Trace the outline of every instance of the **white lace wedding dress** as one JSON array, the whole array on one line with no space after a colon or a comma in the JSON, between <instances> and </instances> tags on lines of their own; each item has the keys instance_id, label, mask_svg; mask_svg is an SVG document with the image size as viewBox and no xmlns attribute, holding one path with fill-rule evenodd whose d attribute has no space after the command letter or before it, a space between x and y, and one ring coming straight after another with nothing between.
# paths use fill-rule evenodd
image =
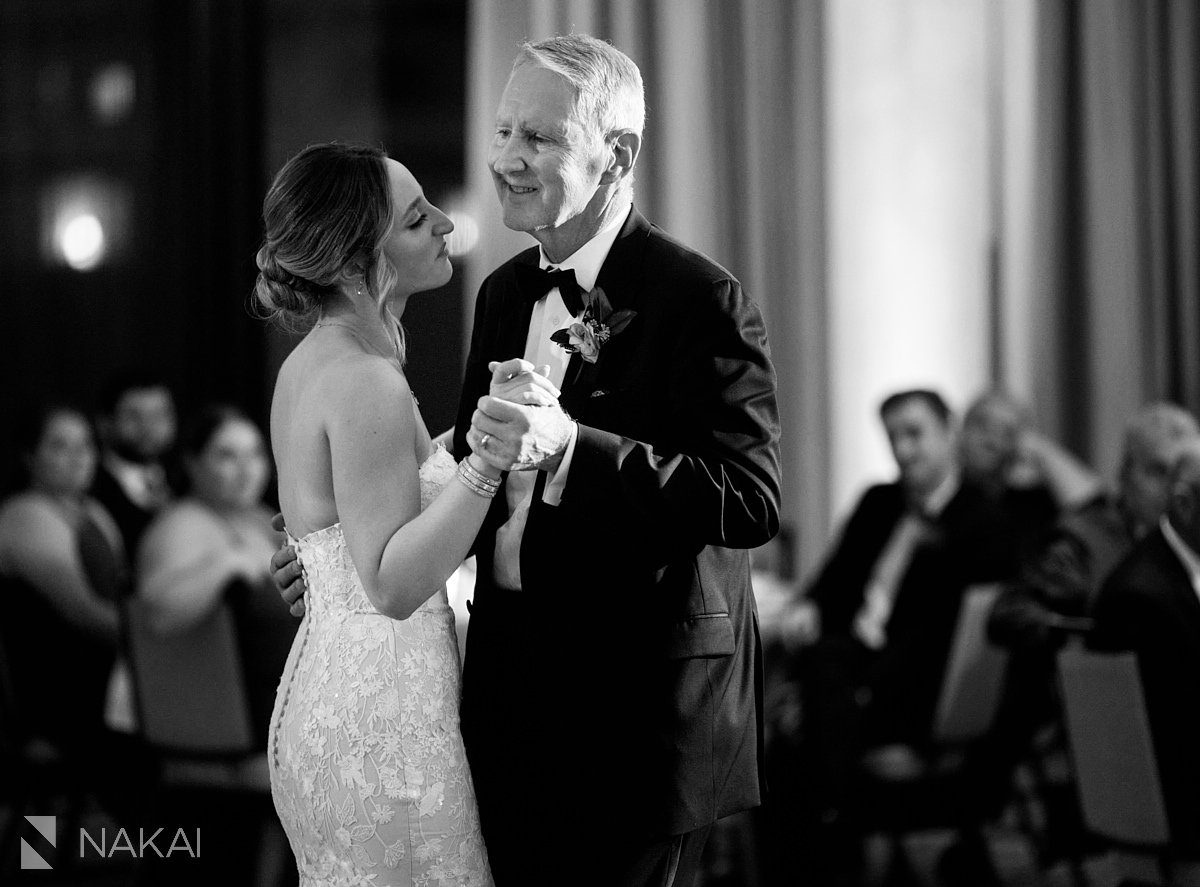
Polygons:
<instances>
[{"instance_id":1,"label":"white lace wedding dress","mask_svg":"<svg viewBox=\"0 0 1200 887\"><path fill-rule=\"evenodd\" d=\"M491 887L492 881L480 832L475 796L459 729L460 663L453 616L444 587L402 622L376 612L355 573L339 524L294 540L307 583L306 610L282 676L272 719L269 753L273 799L297 860L301 887L367 885ZM440 445L420 467L422 510L455 475L454 458Z\"/></svg>"}]
</instances>

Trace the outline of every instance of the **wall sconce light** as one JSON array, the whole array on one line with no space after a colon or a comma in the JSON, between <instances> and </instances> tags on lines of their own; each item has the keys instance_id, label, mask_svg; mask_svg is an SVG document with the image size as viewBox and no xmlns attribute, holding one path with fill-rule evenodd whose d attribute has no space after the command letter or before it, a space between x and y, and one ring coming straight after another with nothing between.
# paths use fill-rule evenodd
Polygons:
<instances>
[{"instance_id":1,"label":"wall sconce light","mask_svg":"<svg viewBox=\"0 0 1200 887\"><path fill-rule=\"evenodd\" d=\"M128 184L82 173L56 182L43 189L41 200L41 250L44 262L53 266L66 266L80 272L92 271L125 251L129 239L131 190Z\"/></svg>"},{"instance_id":2,"label":"wall sconce light","mask_svg":"<svg viewBox=\"0 0 1200 887\"><path fill-rule=\"evenodd\" d=\"M67 265L78 271L88 271L99 265L104 258L106 246L103 226L96 216L87 212L81 212L64 218L61 231L56 234L59 250Z\"/></svg>"}]
</instances>

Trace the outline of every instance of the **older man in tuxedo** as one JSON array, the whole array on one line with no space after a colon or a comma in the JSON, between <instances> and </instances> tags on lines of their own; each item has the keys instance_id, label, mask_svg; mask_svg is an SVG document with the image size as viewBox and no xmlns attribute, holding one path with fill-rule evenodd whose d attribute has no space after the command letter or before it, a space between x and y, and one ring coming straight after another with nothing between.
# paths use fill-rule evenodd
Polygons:
<instances>
[{"instance_id":1,"label":"older man in tuxedo","mask_svg":"<svg viewBox=\"0 0 1200 887\"><path fill-rule=\"evenodd\" d=\"M760 802L761 729L759 644L747 549L768 542L778 528L779 491L775 381L761 314L730 272L651 225L632 205L632 179L642 140L644 104L640 74L633 62L606 42L576 34L522 47L501 100L489 160L506 225L539 241L492 273L479 292L455 443L459 456L468 453L467 438L527 471L512 471L477 542L479 569L466 655L462 717L489 853L498 884L686 884L692 881L708 829L716 819ZM562 391L559 407L520 406L503 400L509 380L544 364Z\"/></svg>"},{"instance_id":2,"label":"older man in tuxedo","mask_svg":"<svg viewBox=\"0 0 1200 887\"><path fill-rule=\"evenodd\" d=\"M1137 655L1174 851L1192 860L1200 860L1200 709L1196 703L1200 681L1200 437L1192 437L1180 446L1171 477L1168 512L1115 570L1099 591L1093 610L1094 628L1089 644L1097 649L1134 651Z\"/></svg>"}]
</instances>

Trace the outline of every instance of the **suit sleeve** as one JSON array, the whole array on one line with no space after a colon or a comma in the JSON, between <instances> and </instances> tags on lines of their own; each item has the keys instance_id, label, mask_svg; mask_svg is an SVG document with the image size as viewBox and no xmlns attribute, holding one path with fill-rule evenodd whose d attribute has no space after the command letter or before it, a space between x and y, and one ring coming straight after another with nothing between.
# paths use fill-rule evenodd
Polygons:
<instances>
[{"instance_id":1,"label":"suit sleeve","mask_svg":"<svg viewBox=\"0 0 1200 887\"><path fill-rule=\"evenodd\" d=\"M842 632L847 630L853 618L863 603L866 578L872 565L863 564L870 555L863 551L864 540L870 533L870 515L879 508L872 505L879 500L873 487L865 493L851 514L829 551L819 571L803 591L803 595L814 602L820 608L822 632Z\"/></svg>"},{"instance_id":2,"label":"suit sleeve","mask_svg":"<svg viewBox=\"0 0 1200 887\"><path fill-rule=\"evenodd\" d=\"M693 552L706 545L748 549L768 542L778 532L780 497L776 380L761 314L736 281L725 279L705 284L710 289L681 320L670 357L658 440L654 445L581 424L575 455L562 500L563 516L593 523L595 519L614 518L607 526L622 526L622 543L661 564L683 550Z\"/></svg>"}]
</instances>

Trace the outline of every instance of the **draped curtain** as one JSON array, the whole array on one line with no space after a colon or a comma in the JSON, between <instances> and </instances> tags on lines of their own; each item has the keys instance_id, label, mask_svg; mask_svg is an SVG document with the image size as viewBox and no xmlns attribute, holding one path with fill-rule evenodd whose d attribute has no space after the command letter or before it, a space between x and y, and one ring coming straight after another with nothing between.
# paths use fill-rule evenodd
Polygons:
<instances>
[{"instance_id":1,"label":"draped curtain","mask_svg":"<svg viewBox=\"0 0 1200 887\"><path fill-rule=\"evenodd\" d=\"M1084 0L1068 7L1070 54L1077 62L1073 75L1078 83L1077 121L1066 148L1080 165L1073 180L1078 190L1067 205L1079 208L1072 233L1078 246L1073 253L1084 298L1078 327L1085 344L1079 365L1069 368L1080 387L1075 424L1088 429L1098 463L1109 467L1117 462L1122 424L1144 400L1166 398L1200 413L1200 219L1197 121L1200 98L1197 67L1200 56L1200 12L1192 0Z\"/></svg>"},{"instance_id":2,"label":"draped curtain","mask_svg":"<svg viewBox=\"0 0 1200 887\"><path fill-rule=\"evenodd\" d=\"M641 211L666 230L728 267L765 311L779 383L784 440L785 532L779 544L760 554L766 565L788 574L821 551L828 536L828 399L824 289L824 224L822 110L822 4L780 0L741 0L711 4L666 0L487 0L471 3L467 116L469 203L481 227L480 246L470 255L466 291L472 301L485 274L533 240L502 228L486 160L496 106L520 42L578 30L609 40L641 67L647 94L647 127L636 174L635 201Z\"/></svg>"},{"instance_id":3,"label":"draped curtain","mask_svg":"<svg viewBox=\"0 0 1200 887\"><path fill-rule=\"evenodd\" d=\"M1033 403L1040 422L1110 477L1119 462L1124 422L1146 401L1165 398L1200 412L1200 291L1197 124L1200 15L1193 0L1009 0L1005 7L1005 164L1002 185L1008 204L1003 226L1004 381Z\"/></svg>"}]
</instances>

